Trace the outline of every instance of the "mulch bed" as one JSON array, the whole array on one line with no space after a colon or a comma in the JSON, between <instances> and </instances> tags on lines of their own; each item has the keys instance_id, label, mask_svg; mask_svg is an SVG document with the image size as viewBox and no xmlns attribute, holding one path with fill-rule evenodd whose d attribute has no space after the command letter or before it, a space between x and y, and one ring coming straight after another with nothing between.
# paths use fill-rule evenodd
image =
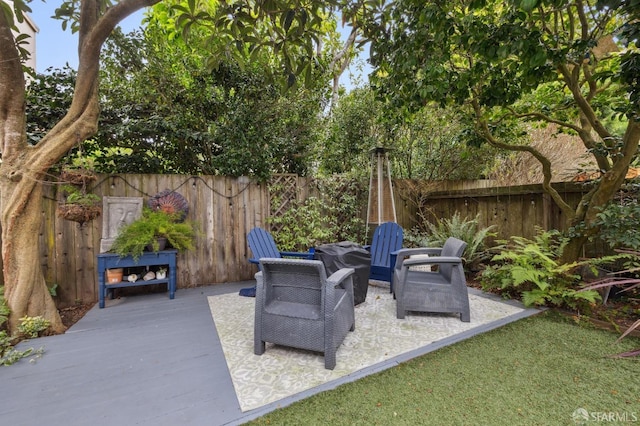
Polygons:
<instances>
[{"instance_id":1,"label":"mulch bed","mask_svg":"<svg viewBox=\"0 0 640 426\"><path fill-rule=\"evenodd\" d=\"M84 304L77 304L73 306L65 308L60 309L59 312L63 323L67 329L81 319L96 303L86 303Z\"/></svg>"}]
</instances>

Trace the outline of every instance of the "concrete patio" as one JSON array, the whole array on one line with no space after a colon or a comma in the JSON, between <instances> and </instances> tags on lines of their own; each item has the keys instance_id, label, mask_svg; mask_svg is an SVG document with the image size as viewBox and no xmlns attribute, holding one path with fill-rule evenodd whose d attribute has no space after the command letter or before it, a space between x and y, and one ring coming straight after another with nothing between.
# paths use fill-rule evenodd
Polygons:
<instances>
[{"instance_id":1,"label":"concrete patio","mask_svg":"<svg viewBox=\"0 0 640 426\"><path fill-rule=\"evenodd\" d=\"M259 417L273 410L314 394L392 367L401 362L533 314L537 310L525 310L517 314L436 342L305 391L249 411L241 410L206 297L236 292L240 289L254 284L250 281L178 290L175 300L169 300L166 293L148 294L107 301L106 309L99 309L97 305L63 335L47 337L21 343L20 348L44 346L45 354L33 363L23 360L12 366L0 368L0 380L3 385L3 395L0 399L0 423L9 425L134 425L237 425ZM246 332L252 334L252 326Z\"/></svg>"}]
</instances>

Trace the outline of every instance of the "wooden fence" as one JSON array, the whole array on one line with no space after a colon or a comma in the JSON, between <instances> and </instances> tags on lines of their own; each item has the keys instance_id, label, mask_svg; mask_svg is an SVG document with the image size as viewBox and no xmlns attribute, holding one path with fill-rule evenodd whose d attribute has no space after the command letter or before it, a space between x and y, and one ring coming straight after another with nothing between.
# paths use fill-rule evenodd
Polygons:
<instances>
[{"instance_id":1,"label":"wooden fence","mask_svg":"<svg viewBox=\"0 0 640 426\"><path fill-rule=\"evenodd\" d=\"M195 222L198 233L194 250L178 254L178 288L184 288L216 283L252 279L256 270L248 264L250 254L246 241L247 232L255 226L266 226L266 220L269 215L269 193L267 185L244 178L201 176L192 177L179 175L128 175L100 176L91 191L100 196L141 197L145 200L163 190L170 189L180 193L188 201L190 209L187 219ZM40 239L42 254L42 266L48 285L57 284L57 302L59 307L68 306L78 301L97 301L96 256L99 252L103 221L99 218L82 226L76 223L61 219L56 216L56 208L61 197L55 186L47 187L43 205L43 223ZM294 189L299 179L304 185L305 178L288 179Z\"/></svg>"},{"instance_id":2,"label":"wooden fence","mask_svg":"<svg viewBox=\"0 0 640 426\"><path fill-rule=\"evenodd\" d=\"M519 186L497 187L492 181L430 182L424 190L425 183L421 183L422 189L416 190L416 182L404 181L397 181L393 184L399 188L405 205L408 194L412 193L413 203L419 204L412 217L403 216L404 224L399 221L405 228L416 226L420 220L435 223L441 219L450 218L457 212L461 218L478 218L480 227L494 226L493 230L497 235L493 240L508 239L512 236L520 236L532 239L537 233L538 229L553 230L567 230L567 219L551 197L544 192L540 184ZM551 184L574 209L578 204L582 197L590 188L588 184L571 182ZM604 254L609 250L603 242L597 240L584 245L582 256L592 257Z\"/></svg>"},{"instance_id":3,"label":"wooden fence","mask_svg":"<svg viewBox=\"0 0 640 426\"><path fill-rule=\"evenodd\" d=\"M512 236L534 237L537 228L566 230L566 218L549 195L544 192L541 185L530 185L499 187L491 186L491 182L477 181L475 182L440 182L425 198L419 209L425 219L434 222L439 218L448 218L457 212L463 217L474 218L478 214L480 227L493 226L498 239L506 239ZM572 183L554 183L554 187L571 206L576 207L584 193L588 190L584 184Z\"/></svg>"},{"instance_id":4,"label":"wooden fence","mask_svg":"<svg viewBox=\"0 0 640 426\"><path fill-rule=\"evenodd\" d=\"M267 227L268 216L278 213L271 211L269 186L244 178L171 175L128 175L99 176L92 192L100 196L142 197L146 198L166 189L174 190L184 196L190 207L188 219L195 222L199 231L194 250L178 254L178 289L217 283L252 279L257 269L248 262L250 254L246 241L247 231L256 226ZM429 190L424 192L424 184L413 181L395 180L394 184L398 222L406 229L412 229L417 223L417 212L422 212L428 220L451 217L457 210L463 217L474 217L479 213L482 226L495 225L500 238L513 235L534 236L535 227L564 229L564 219L560 211L538 185L496 188L486 182L466 183L428 183ZM43 224L40 236L42 266L48 285L57 284L57 302L59 307L69 306L78 301L97 301L96 257L100 249L102 222L99 218L82 226L56 217L56 208L61 197L56 185L46 187L42 214ZM312 191L311 179L290 175L276 177L281 196L304 200ZM584 190L583 186L572 184L558 184L558 188L573 202L577 202ZM416 197L416 191L424 195Z\"/></svg>"}]
</instances>

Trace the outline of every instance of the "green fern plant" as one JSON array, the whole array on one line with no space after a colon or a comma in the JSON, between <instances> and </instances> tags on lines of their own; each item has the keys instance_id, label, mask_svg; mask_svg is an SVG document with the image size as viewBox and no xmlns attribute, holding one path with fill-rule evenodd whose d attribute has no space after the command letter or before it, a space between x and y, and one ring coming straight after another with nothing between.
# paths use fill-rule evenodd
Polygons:
<instances>
[{"instance_id":1,"label":"green fern plant","mask_svg":"<svg viewBox=\"0 0 640 426\"><path fill-rule=\"evenodd\" d=\"M191 223L187 222L178 222L178 217L160 210L154 211L145 207L141 218L136 220L120 229L116 238L111 248L112 251L123 257L129 255L136 259L141 256L145 248L150 245L156 252L159 248L158 238L166 238L168 243L175 249L180 250L190 250L194 248L195 229Z\"/></svg>"},{"instance_id":2,"label":"green fern plant","mask_svg":"<svg viewBox=\"0 0 640 426\"><path fill-rule=\"evenodd\" d=\"M541 232L532 240L521 237L512 237L510 243L506 242L499 248L500 252L492 258L492 265L485 269L482 275L481 283L486 290L497 289L502 290L504 295L519 295L526 306L544 306L567 307L580 310L587 310L590 305L601 299L597 291L582 291L579 287L581 276L576 272L581 265L593 268L598 264L611 262L615 257L609 257L588 260L566 264L559 264L558 259L566 240L556 231Z\"/></svg>"}]
</instances>

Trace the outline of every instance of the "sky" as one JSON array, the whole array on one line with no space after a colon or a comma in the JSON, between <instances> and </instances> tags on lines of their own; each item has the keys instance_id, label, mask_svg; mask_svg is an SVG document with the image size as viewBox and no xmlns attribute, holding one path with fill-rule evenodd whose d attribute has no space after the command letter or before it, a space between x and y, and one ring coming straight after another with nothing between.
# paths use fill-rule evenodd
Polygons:
<instances>
[{"instance_id":1,"label":"sky","mask_svg":"<svg viewBox=\"0 0 640 426\"><path fill-rule=\"evenodd\" d=\"M32 9L30 16L39 29L36 39L36 71L43 74L49 67L62 68L68 63L72 68L77 69L78 59L77 51L78 41L78 36L70 31L63 31L61 26L62 22L51 18L62 1L50 0L46 3L42 2L33 2L29 5ZM126 33L138 28L143 16L144 11L140 11L121 22L120 27ZM350 89L352 85L349 77L349 71L345 71L341 79L341 84ZM353 64L350 68L352 72L358 76L367 74L370 70L367 64L364 69L364 74L358 70ZM346 38L348 29L344 29L343 37Z\"/></svg>"},{"instance_id":2,"label":"sky","mask_svg":"<svg viewBox=\"0 0 640 426\"><path fill-rule=\"evenodd\" d=\"M32 2L29 6L33 9L29 16L39 29L39 31L36 36L36 72L43 73L48 67L61 68L68 63L72 68L77 69L78 59L77 51L78 45L78 34L72 34L69 29L62 31L62 21L51 18L62 2L54 0L50 0L46 3L42 2ZM122 21L120 25L125 33L138 28L144 12L140 11L135 14Z\"/></svg>"}]
</instances>

